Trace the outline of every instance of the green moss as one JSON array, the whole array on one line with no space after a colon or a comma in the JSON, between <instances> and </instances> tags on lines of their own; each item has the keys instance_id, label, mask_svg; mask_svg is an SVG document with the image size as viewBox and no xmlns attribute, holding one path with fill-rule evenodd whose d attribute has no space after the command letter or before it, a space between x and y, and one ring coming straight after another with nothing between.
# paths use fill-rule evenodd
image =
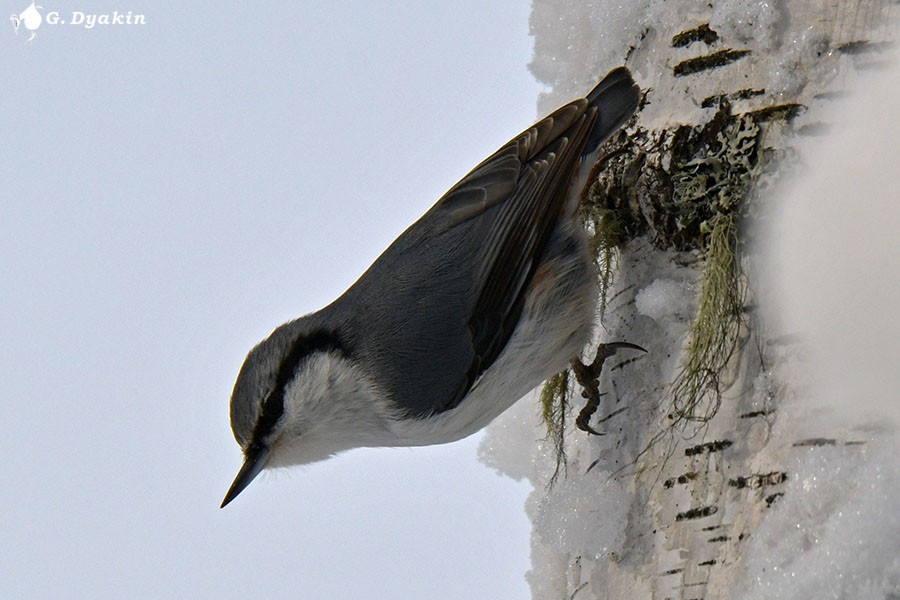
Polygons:
<instances>
[{"instance_id":1,"label":"green moss","mask_svg":"<svg viewBox=\"0 0 900 600\"><path fill-rule=\"evenodd\" d=\"M569 371L565 370L553 376L545 382L540 394L541 416L547 430L547 439L553 444L556 460L556 467L550 483L555 482L561 472L565 473L566 459L564 440L567 415L569 403L568 399L571 393L569 382Z\"/></svg>"},{"instance_id":2,"label":"green moss","mask_svg":"<svg viewBox=\"0 0 900 600\"><path fill-rule=\"evenodd\" d=\"M719 214L737 212L743 204L755 178L760 156L760 128L751 117L741 116L731 120L716 133L714 142L699 153L676 165L672 175L674 186L672 202L668 209L675 218L676 229L683 230L699 224L701 239L706 231L711 231L708 221Z\"/></svg>"},{"instance_id":3,"label":"green moss","mask_svg":"<svg viewBox=\"0 0 900 600\"><path fill-rule=\"evenodd\" d=\"M608 294L612 284L615 270L618 250L623 240L623 233L620 221L614 211L603 209L584 212L583 218L587 229L591 234L589 242L590 251L596 265L599 276L599 307L601 321L605 313L607 305Z\"/></svg>"},{"instance_id":4,"label":"green moss","mask_svg":"<svg viewBox=\"0 0 900 600\"><path fill-rule=\"evenodd\" d=\"M732 120L716 134L716 144L703 153L679 165L673 175L675 185L673 203L681 220L695 221L698 214L710 215L699 224L705 263L697 311L691 326L688 347L679 373L673 385L671 415L676 425L690 421L707 421L715 415L721 401L720 376L737 347L745 298L745 287L738 254L738 221L746 206L748 197L759 174L761 150L760 129L751 116L743 115Z\"/></svg>"},{"instance_id":5,"label":"green moss","mask_svg":"<svg viewBox=\"0 0 900 600\"><path fill-rule=\"evenodd\" d=\"M738 257L738 231L736 213L721 213L709 221L704 268L697 311L690 329L690 338L680 371L673 385L671 418L674 426L691 422L706 422L716 414L721 402L721 390L720 377L738 346L745 296L745 287Z\"/></svg>"}]
</instances>

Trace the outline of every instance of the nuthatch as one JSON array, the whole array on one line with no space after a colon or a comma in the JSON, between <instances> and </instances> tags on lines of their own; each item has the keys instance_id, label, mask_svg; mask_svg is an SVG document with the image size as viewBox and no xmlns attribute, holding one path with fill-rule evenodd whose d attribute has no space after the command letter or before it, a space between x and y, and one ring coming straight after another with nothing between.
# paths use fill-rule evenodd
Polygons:
<instances>
[{"instance_id":1,"label":"nuthatch","mask_svg":"<svg viewBox=\"0 0 900 600\"><path fill-rule=\"evenodd\" d=\"M221 506L231 502L263 468L309 463L355 447L432 445L459 440L481 429L542 381L577 360L591 336L598 295L597 275L578 213L578 201L597 147L631 117L639 103L640 92L626 68L612 70L585 98L568 103L512 139L452 187L427 213L405 231L342 296L323 309L279 326L249 353L239 373L230 402L231 425L245 459Z\"/></svg>"}]
</instances>

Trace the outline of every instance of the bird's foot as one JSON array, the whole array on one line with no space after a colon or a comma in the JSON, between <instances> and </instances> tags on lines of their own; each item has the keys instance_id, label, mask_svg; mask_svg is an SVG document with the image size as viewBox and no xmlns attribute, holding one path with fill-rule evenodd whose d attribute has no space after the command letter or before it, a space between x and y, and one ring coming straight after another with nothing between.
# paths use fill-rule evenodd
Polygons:
<instances>
[{"instance_id":1,"label":"bird's foot","mask_svg":"<svg viewBox=\"0 0 900 600\"><path fill-rule=\"evenodd\" d=\"M590 425L590 420L599 408L601 394L599 390L599 379L605 360L615 354L617 350L624 348L640 350L646 352L641 346L626 342L612 342L599 345L594 359L589 365L576 358L571 364L576 380L583 390L582 395L587 401L576 419L576 426L581 430L594 435L603 435L603 433L596 430ZM603 422L625 410L624 406L598 421Z\"/></svg>"}]
</instances>

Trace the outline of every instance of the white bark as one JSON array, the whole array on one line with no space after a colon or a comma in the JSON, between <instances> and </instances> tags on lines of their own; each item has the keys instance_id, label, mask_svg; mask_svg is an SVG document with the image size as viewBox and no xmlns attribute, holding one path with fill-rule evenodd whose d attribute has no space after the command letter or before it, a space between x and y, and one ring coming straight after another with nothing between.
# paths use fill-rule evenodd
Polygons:
<instances>
[{"instance_id":1,"label":"white bark","mask_svg":"<svg viewBox=\"0 0 900 600\"><path fill-rule=\"evenodd\" d=\"M740 352L731 362L719 410L708 424L649 443L667 424L666 414L696 301L702 261L698 254L661 251L638 239L623 249L601 337L606 340L624 339L644 345L650 352L634 361L619 357L608 362L602 383L611 403L605 412L626 405L629 410L605 424L609 435L598 438L570 431L568 476L550 491L546 488L555 458L549 445L537 444L530 472L511 458L489 450L512 436L536 437L535 406L525 400L490 428L482 449L488 463L504 471L527 475L535 487L527 508L535 524L532 571L528 575L535 598L781 598L771 572L780 563L766 562L766 546L753 539L766 526L765 539L783 565L785 556L807 552L817 541L816 533L784 531L784 543L766 522L783 504L811 512L799 528L828 519L861 484L854 480L853 466L893 454L872 448L900 449L896 429L876 430L860 422L816 419L809 412L812 385L803 362L809 346L793 335L792 325L768 318L766 308L772 297L761 293L765 267L755 250L744 259L751 286L747 325ZM542 98L542 112L590 87L590 81L616 64L628 64L642 88L652 88L639 124L652 130L705 122L714 110L700 107L704 98L751 89L765 93L733 101L734 113L748 112L778 104L799 103L807 109L788 126L769 128L767 146L801 148L803 137L817 133L827 124L827 106L852 87L860 71L881 67L891 59L885 45L896 40L898 4L889 0L739 2L734 0L708 2L635 2L620 8L609 3L571 7L549 0L535 0L532 21L536 52L533 70L553 88ZM719 67L677 77L676 64L726 49L751 50L750 54ZM700 41L673 49L673 36L707 22L720 37L713 45ZM887 580L870 588L873 599L900 593L900 581ZM753 200L770 217L778 194L768 190ZM805 478L811 468L822 468L821 481ZM832 566L838 573L851 567L849 559ZM837 585L829 592L839 598L846 590ZM815 504L823 482L831 486ZM804 489L810 494L791 499L791 494Z\"/></svg>"}]
</instances>

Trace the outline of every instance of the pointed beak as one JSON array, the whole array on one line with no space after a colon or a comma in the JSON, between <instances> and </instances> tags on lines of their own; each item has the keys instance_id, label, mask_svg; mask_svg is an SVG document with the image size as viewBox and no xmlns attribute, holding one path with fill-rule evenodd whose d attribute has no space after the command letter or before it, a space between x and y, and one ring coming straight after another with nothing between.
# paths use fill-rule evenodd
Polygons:
<instances>
[{"instance_id":1,"label":"pointed beak","mask_svg":"<svg viewBox=\"0 0 900 600\"><path fill-rule=\"evenodd\" d=\"M264 468L270 455L270 448L262 446L251 446L247 452L242 466L219 507L223 508L238 496Z\"/></svg>"}]
</instances>

